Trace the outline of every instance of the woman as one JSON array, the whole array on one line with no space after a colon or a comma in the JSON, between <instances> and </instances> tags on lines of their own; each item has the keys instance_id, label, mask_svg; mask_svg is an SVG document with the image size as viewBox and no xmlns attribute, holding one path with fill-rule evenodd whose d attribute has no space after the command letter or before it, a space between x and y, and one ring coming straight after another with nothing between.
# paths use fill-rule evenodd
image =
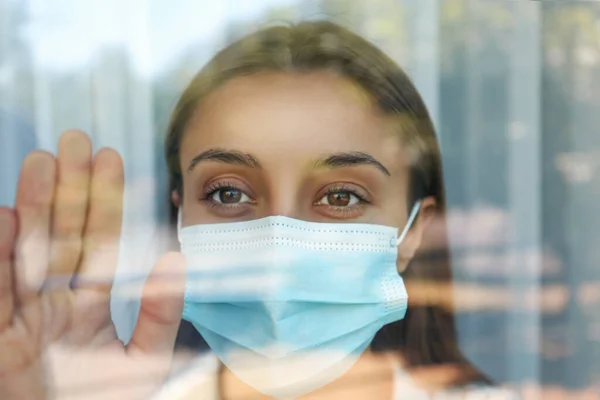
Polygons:
<instances>
[{"instance_id":1,"label":"woman","mask_svg":"<svg viewBox=\"0 0 600 400\"><path fill-rule=\"evenodd\" d=\"M445 204L440 154L435 133L425 105L408 78L390 58L360 37L330 22L307 22L294 26L269 28L248 36L224 49L193 79L174 110L166 142L174 220L179 217L178 235L187 261L185 281L175 272L183 270L181 258L173 253L160 260L144 288L141 312L131 343L122 347L106 317L107 288L97 280L109 276L105 266L115 264L114 251L110 251L120 220L121 167L115 154L105 149L91 162L91 149L69 156L68 140L83 142L80 134L71 134L61 142L58 160L38 153L37 168L45 167L47 182L54 182L53 162L63 171L76 171L68 182L60 173L57 186L42 192L43 201L27 201L27 178L32 166L24 165L17 210L26 231L33 231L35 216L53 216L41 220L48 258L16 257L14 298L0 328L14 333L16 315L30 327L40 320L18 310L20 304L71 304L69 318L57 319L40 349L66 337L79 345L115 349L115 368L133 370L152 361L152 370L162 378L167 373L181 309L187 326L199 332L222 362L220 368L208 370L203 358L181 378L176 376L163 394L166 398L231 398L374 399L413 398L433 391L481 393L490 381L465 360L458 348L452 315L446 304L430 305L410 289L417 284L447 286L451 281L447 241L438 234L432 244L431 221L443 219ZM36 350L19 363L4 361L5 377L12 374L21 385L0 380L0 393L22 394L25 381L28 391L43 397L43 366L31 361L43 350ZM60 379L73 380L66 362L56 355L53 372L60 393ZM82 193L76 211L58 205L75 187ZM144 398L157 388L149 384L127 391L127 398ZM48 292L48 277L65 277L63 291ZM84 237L69 251L56 237L76 237ZM11 233L15 236L14 214L2 211ZM79 370L92 371L95 360L78 361ZM28 213L30 203L46 205L45 212ZM95 253L110 254L102 263L93 262ZM440 374L418 374L424 365ZM36 272L49 262L45 280ZM19 233L17 243L27 245L26 234ZM162 301L166 285L174 296ZM176 276L165 285L162 273ZM406 291L412 300L407 310ZM58 223L70 216L71 224ZM4 249L5 265L10 254Z\"/></svg>"}]
</instances>

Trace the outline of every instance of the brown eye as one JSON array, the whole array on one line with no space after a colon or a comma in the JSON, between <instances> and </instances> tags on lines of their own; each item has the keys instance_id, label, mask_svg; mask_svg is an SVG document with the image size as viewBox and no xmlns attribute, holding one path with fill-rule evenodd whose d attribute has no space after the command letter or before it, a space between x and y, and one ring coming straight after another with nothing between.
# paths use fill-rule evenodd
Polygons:
<instances>
[{"instance_id":1,"label":"brown eye","mask_svg":"<svg viewBox=\"0 0 600 400\"><path fill-rule=\"evenodd\" d=\"M353 206L360 203L361 199L355 194L349 191L335 191L326 194L316 203L320 205L325 205L335 207L348 207Z\"/></svg>"},{"instance_id":2,"label":"brown eye","mask_svg":"<svg viewBox=\"0 0 600 400\"><path fill-rule=\"evenodd\" d=\"M240 201L242 197L242 195L241 191L233 189L234 190L224 190L219 192L219 197L221 202L225 204L229 204L236 203Z\"/></svg>"},{"instance_id":3,"label":"brown eye","mask_svg":"<svg viewBox=\"0 0 600 400\"><path fill-rule=\"evenodd\" d=\"M228 188L215 191L212 195L212 200L218 203L223 204L230 204L245 203L250 201L250 199L245 193L240 190L232 188Z\"/></svg>"},{"instance_id":4,"label":"brown eye","mask_svg":"<svg viewBox=\"0 0 600 400\"><path fill-rule=\"evenodd\" d=\"M351 200L351 196L349 193L345 192L339 192L335 193L331 193L327 195L327 203L330 205L338 207L344 207L349 205Z\"/></svg>"}]
</instances>

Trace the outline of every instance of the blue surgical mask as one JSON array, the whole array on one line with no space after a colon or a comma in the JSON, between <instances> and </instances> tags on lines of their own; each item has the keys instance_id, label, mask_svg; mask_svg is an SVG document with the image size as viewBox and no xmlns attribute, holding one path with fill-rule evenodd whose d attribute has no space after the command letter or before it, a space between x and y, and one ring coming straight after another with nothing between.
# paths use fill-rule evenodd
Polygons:
<instances>
[{"instance_id":1,"label":"blue surgical mask","mask_svg":"<svg viewBox=\"0 0 600 400\"><path fill-rule=\"evenodd\" d=\"M384 325L404 318L407 308L407 292L401 276L397 272L397 247L403 240L419 211L420 203L416 203L400 236L397 228L368 224L336 223L314 223L278 216L243 222L197 225L178 229L181 248L187 260L187 274L183 318L192 323L224 364L241 380L263 393L281 399L296 398L330 383L349 369L369 345L375 335Z\"/></svg>"}]
</instances>

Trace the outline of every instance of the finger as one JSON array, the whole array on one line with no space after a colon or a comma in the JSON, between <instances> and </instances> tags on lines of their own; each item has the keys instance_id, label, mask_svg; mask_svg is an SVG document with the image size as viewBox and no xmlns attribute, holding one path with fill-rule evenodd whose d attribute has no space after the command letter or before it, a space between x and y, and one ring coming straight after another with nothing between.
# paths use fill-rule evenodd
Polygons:
<instances>
[{"instance_id":1,"label":"finger","mask_svg":"<svg viewBox=\"0 0 600 400\"><path fill-rule=\"evenodd\" d=\"M13 316L14 306L13 270L12 258L14 245L16 241L16 218L12 210L7 208L0 208L0 332L11 325Z\"/></svg>"},{"instance_id":2,"label":"finger","mask_svg":"<svg viewBox=\"0 0 600 400\"><path fill-rule=\"evenodd\" d=\"M15 207L17 211L19 228L15 256L16 260L15 279L19 299L24 299L39 291L44 281L48 266L49 248L49 232L51 220L51 213L55 184L56 163L53 155L42 151L34 151L25 158L21 171L17 191Z\"/></svg>"},{"instance_id":3,"label":"finger","mask_svg":"<svg viewBox=\"0 0 600 400\"><path fill-rule=\"evenodd\" d=\"M127 348L128 352L141 352L146 354L155 353L163 353L171 356L181 319L185 286L185 259L181 253L168 253L160 259L150 275L143 289L141 306L137 324L130 343Z\"/></svg>"},{"instance_id":4,"label":"finger","mask_svg":"<svg viewBox=\"0 0 600 400\"><path fill-rule=\"evenodd\" d=\"M101 282L112 281L117 266L123 209L124 174L122 161L117 151L110 149L102 149L95 157L92 167L92 176L90 186L90 192L89 207L83 242L83 254L77 278L87 282ZM110 290L110 286L103 285L101 290L105 291Z\"/></svg>"},{"instance_id":5,"label":"finger","mask_svg":"<svg viewBox=\"0 0 600 400\"><path fill-rule=\"evenodd\" d=\"M59 279L68 285L71 276L75 271L80 260L84 225L88 206L90 175L92 156L92 145L88 136L80 131L68 131L63 134L59 142L57 166L57 183L54 201L51 232L50 262L48 275Z\"/></svg>"}]
</instances>

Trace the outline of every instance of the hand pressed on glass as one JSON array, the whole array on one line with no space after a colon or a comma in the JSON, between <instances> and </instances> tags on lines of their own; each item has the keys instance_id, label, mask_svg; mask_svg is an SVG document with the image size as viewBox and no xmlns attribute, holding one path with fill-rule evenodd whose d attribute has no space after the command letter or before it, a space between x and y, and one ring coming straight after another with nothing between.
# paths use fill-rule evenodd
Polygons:
<instances>
[{"instance_id":1,"label":"hand pressed on glass","mask_svg":"<svg viewBox=\"0 0 600 400\"><path fill-rule=\"evenodd\" d=\"M173 346L180 320L184 282L181 270L184 264L178 254L168 254L159 261L144 286L141 311L131 342L127 346L118 340L109 312L110 292L118 257L123 205L124 176L121 158L113 149L102 149L93 158L90 139L83 132L71 131L62 135L59 145L58 157L40 151L32 152L24 161L18 186L15 209L0 209L0 399L44 399L51 396L89 398L107 396L107 379L136 371L140 378L119 389L119 398L145 398L165 378L170 366ZM166 286L157 280L161 270L176 276ZM94 384L103 385L99 392Z\"/></svg>"}]
</instances>

